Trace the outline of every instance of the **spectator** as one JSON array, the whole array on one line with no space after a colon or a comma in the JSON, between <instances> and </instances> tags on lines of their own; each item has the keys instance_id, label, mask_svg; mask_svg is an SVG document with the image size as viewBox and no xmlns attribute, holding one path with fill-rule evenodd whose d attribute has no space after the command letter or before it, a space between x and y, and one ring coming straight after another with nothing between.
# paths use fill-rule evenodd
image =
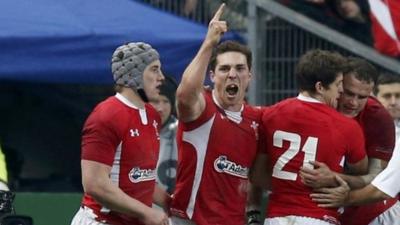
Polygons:
<instances>
[{"instance_id":1,"label":"spectator","mask_svg":"<svg viewBox=\"0 0 400 225\"><path fill-rule=\"evenodd\" d=\"M177 159L176 131L178 122L175 116L174 110L175 102L175 94L177 85L173 78L165 76L165 81L160 88L160 93L159 98L150 101L150 102L158 112L161 117L161 125L162 123L160 134L160 152L158 161L157 166L157 175L156 179L157 183L163 187L169 194L172 194L175 186Z\"/></svg>"},{"instance_id":2,"label":"spectator","mask_svg":"<svg viewBox=\"0 0 400 225\"><path fill-rule=\"evenodd\" d=\"M159 131L160 116L152 106L147 103L148 99L158 98L160 86L164 77L161 71L161 65L158 52L149 45L142 42L131 42L117 48L112 56L112 71L115 82L116 95L109 98L97 105L86 121L82 133L82 151L81 156L82 178L84 193L82 205L72 221L72 225L130 224L163 225L169 224L166 213L150 207L153 201L166 209L170 196L160 188L155 187L155 172L159 148Z\"/></svg>"},{"instance_id":3,"label":"spectator","mask_svg":"<svg viewBox=\"0 0 400 225\"><path fill-rule=\"evenodd\" d=\"M222 224L241 225L245 224L245 209L248 172L252 163L255 158L257 149L258 125L261 114L260 110L245 104L244 98L249 84L252 77L251 68L252 57L251 52L247 47L232 41L227 41L218 45L223 33L227 32L227 22L219 20L226 4L222 4L210 22L207 34L196 56L185 70L177 90L177 113L179 121L177 138L179 155L178 170L176 187L171 204L172 225L181 224L212 225ZM215 89L211 91L204 90L203 85L208 67L210 71L210 77Z\"/></svg>"},{"instance_id":4,"label":"spectator","mask_svg":"<svg viewBox=\"0 0 400 225\"><path fill-rule=\"evenodd\" d=\"M369 18L369 9L367 3L362 0L278 0L283 4L294 10L295 10L316 21L336 30L365 44L372 46L371 24Z\"/></svg>"},{"instance_id":5,"label":"spectator","mask_svg":"<svg viewBox=\"0 0 400 225\"><path fill-rule=\"evenodd\" d=\"M282 4L314 20L322 23L336 30L340 30L343 22L332 9L331 5L324 0L277 0Z\"/></svg>"},{"instance_id":6,"label":"spectator","mask_svg":"<svg viewBox=\"0 0 400 225\"><path fill-rule=\"evenodd\" d=\"M334 0L333 6L338 15L344 20L339 30L345 34L367 45L372 46L372 42L371 22L369 18L369 8L367 2L364 0Z\"/></svg>"}]
</instances>

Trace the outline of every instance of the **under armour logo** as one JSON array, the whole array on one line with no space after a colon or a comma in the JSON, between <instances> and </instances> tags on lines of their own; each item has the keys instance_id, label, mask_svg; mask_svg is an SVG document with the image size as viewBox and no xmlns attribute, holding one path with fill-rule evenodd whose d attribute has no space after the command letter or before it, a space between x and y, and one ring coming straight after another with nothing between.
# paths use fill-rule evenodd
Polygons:
<instances>
[{"instance_id":1,"label":"under armour logo","mask_svg":"<svg viewBox=\"0 0 400 225\"><path fill-rule=\"evenodd\" d=\"M130 133L131 137L134 137L139 136L139 132L138 129L130 129Z\"/></svg>"}]
</instances>

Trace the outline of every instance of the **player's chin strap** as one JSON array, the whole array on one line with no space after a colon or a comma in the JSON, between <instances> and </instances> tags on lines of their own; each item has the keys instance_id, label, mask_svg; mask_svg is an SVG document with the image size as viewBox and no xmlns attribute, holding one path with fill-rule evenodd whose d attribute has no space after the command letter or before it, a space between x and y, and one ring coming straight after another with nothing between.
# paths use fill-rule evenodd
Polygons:
<instances>
[{"instance_id":1,"label":"player's chin strap","mask_svg":"<svg viewBox=\"0 0 400 225\"><path fill-rule=\"evenodd\" d=\"M144 90L145 89L137 89L137 92L138 94L144 102L149 102L149 100Z\"/></svg>"},{"instance_id":2,"label":"player's chin strap","mask_svg":"<svg viewBox=\"0 0 400 225\"><path fill-rule=\"evenodd\" d=\"M261 223L261 214L260 210L254 210L256 209L252 210L246 212L247 220L247 225L260 225Z\"/></svg>"}]
</instances>

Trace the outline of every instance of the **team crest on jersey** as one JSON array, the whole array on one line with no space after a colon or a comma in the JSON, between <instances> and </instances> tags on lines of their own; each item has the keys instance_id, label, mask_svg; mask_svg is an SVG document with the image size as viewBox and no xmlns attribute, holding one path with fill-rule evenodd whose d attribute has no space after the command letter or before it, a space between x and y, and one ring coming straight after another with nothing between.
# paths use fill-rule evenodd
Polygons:
<instances>
[{"instance_id":1,"label":"team crest on jersey","mask_svg":"<svg viewBox=\"0 0 400 225\"><path fill-rule=\"evenodd\" d=\"M156 120L153 120L153 124L152 124L155 130L157 138L157 140L160 140L160 136L158 130L158 124Z\"/></svg>"},{"instance_id":2,"label":"team crest on jersey","mask_svg":"<svg viewBox=\"0 0 400 225\"><path fill-rule=\"evenodd\" d=\"M257 141L259 138L259 134L258 130L259 124L257 122L253 121L252 122L250 126L254 131L256 139Z\"/></svg>"},{"instance_id":3,"label":"team crest on jersey","mask_svg":"<svg viewBox=\"0 0 400 225\"><path fill-rule=\"evenodd\" d=\"M141 169L138 167L134 167L129 173L129 178L131 182L136 183L142 182L145 181L154 180L155 178L155 170L151 169Z\"/></svg>"},{"instance_id":4,"label":"team crest on jersey","mask_svg":"<svg viewBox=\"0 0 400 225\"><path fill-rule=\"evenodd\" d=\"M214 167L217 172L221 173L225 173L242 178L247 178L249 169L238 164L234 162L228 160L226 156L220 156L215 160L214 165Z\"/></svg>"}]
</instances>

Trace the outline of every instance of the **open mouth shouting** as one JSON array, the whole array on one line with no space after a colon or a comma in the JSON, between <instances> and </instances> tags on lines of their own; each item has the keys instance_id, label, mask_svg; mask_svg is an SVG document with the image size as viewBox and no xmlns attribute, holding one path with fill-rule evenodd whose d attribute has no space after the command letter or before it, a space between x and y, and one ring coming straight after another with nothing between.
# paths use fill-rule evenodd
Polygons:
<instances>
[{"instance_id":1,"label":"open mouth shouting","mask_svg":"<svg viewBox=\"0 0 400 225\"><path fill-rule=\"evenodd\" d=\"M225 89L226 94L227 93L229 97L235 97L239 91L239 89L238 85L234 84L232 84L228 85Z\"/></svg>"}]
</instances>

